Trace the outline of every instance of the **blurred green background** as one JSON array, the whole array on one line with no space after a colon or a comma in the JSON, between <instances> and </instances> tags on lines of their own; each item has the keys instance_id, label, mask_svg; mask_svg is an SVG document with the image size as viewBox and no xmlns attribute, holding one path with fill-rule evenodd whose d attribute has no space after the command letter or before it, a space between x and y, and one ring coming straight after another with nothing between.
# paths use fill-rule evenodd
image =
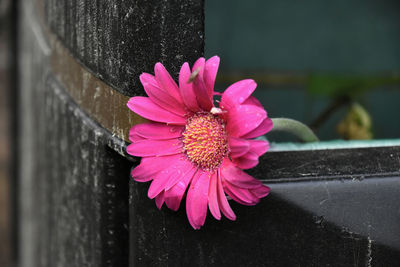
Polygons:
<instances>
[{"instance_id":1,"label":"blurred green background","mask_svg":"<svg viewBox=\"0 0 400 267\"><path fill-rule=\"evenodd\" d=\"M277 1L267 0L237 1L221 0L219 1L206 1L205 19L206 37L205 57L216 55L221 56L221 66L216 87L220 91L235 81L246 78L254 78L259 85L255 95L263 104L271 117L287 117L299 120L313 127L322 140L339 139L387 139L400 137L400 125L398 117L400 113L400 1L353 0L323 1L317 0L295 1ZM287 141L293 138L288 135L272 134L272 139L279 141Z\"/></svg>"}]
</instances>

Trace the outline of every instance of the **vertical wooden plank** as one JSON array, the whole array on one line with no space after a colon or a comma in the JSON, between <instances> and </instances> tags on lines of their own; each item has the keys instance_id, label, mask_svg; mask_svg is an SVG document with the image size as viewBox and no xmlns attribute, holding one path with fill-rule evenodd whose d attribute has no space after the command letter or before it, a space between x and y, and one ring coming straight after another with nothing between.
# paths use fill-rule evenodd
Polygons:
<instances>
[{"instance_id":1,"label":"vertical wooden plank","mask_svg":"<svg viewBox=\"0 0 400 267\"><path fill-rule=\"evenodd\" d=\"M21 1L20 54L20 125L21 129L19 166L21 170L19 192L21 203L20 207L21 237L21 266L127 266L129 249L128 214L129 171L132 163L122 155L126 143L114 136L129 129L118 129L119 117L126 108L126 95L143 94L143 90L138 82L138 75L145 70L151 72L155 62L162 60L175 74L183 61L193 62L203 52L203 1L197 1L93 1L89 0L75 1ZM100 108L98 103L105 103L109 109ZM106 110L107 116L98 115ZM106 129L101 123L107 122ZM127 120L128 115L120 120Z\"/></svg>"},{"instance_id":2,"label":"vertical wooden plank","mask_svg":"<svg viewBox=\"0 0 400 267\"><path fill-rule=\"evenodd\" d=\"M46 12L46 21L51 29L78 60L96 75L120 92L126 95L143 94L138 76L143 72L152 72L155 62L159 61L163 62L173 75L177 75L179 69L183 62L188 61L192 63L203 53L204 41L204 27L203 0L173 0L153 1L149 0L125 1L116 0L104 1L83 0L79 1L68 1L46 0L45 4Z\"/></svg>"},{"instance_id":3,"label":"vertical wooden plank","mask_svg":"<svg viewBox=\"0 0 400 267\"><path fill-rule=\"evenodd\" d=\"M8 266L12 264L14 250L13 241L15 233L15 229L12 224L15 223L13 204L14 197L13 190L15 182L13 174L13 167L15 152L12 148L15 146L14 137L15 132L14 125L14 118L12 112L14 108L14 98L12 97L15 93L15 77L14 73L15 69L15 38L13 25L15 22L15 3L9 0L0 2L0 96L0 188L0 266Z\"/></svg>"}]
</instances>

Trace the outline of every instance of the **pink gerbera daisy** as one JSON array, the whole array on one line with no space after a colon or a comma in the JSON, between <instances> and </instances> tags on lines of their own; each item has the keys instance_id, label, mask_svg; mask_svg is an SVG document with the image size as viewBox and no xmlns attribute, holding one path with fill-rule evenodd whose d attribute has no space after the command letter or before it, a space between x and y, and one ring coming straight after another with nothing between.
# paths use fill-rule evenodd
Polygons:
<instances>
[{"instance_id":1,"label":"pink gerbera daisy","mask_svg":"<svg viewBox=\"0 0 400 267\"><path fill-rule=\"evenodd\" d=\"M164 203L172 210L177 210L187 190L186 207L188 219L193 228L198 229L205 223L207 208L216 219L221 219L221 212L231 220L235 220L236 216L229 205L226 194L235 201L245 205L254 205L269 193L269 188L256 179L242 171L258 165L258 158L268 150L269 145L266 141L253 139L270 131L273 125L262 105L251 95L257 84L252 80L242 80L228 87L222 95L218 108L214 105L213 96L219 94L214 92L214 84L219 64L219 57L215 56L206 61L203 57L198 59L191 70L188 63L184 63L179 74L179 87L160 62L155 65L155 76L144 72L139 78L149 97L132 97L128 103L128 108L151 122L136 125L131 128L129 137L132 143L127 148L127 152L134 156L142 157L141 163L130 173L137 182L147 182L152 180L148 193L149 198L154 199L159 210Z\"/></svg>"}]
</instances>

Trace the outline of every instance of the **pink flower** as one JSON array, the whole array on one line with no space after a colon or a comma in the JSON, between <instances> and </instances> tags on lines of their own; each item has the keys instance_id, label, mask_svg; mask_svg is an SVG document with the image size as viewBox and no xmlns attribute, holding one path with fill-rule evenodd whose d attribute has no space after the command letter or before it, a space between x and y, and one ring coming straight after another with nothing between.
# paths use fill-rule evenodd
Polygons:
<instances>
[{"instance_id":1,"label":"pink flower","mask_svg":"<svg viewBox=\"0 0 400 267\"><path fill-rule=\"evenodd\" d=\"M273 125L262 105L251 95L257 84L252 80L242 80L228 87L222 95L219 107L214 107L213 96L219 94L214 92L214 84L219 64L219 57L215 56L206 61L203 57L198 59L191 70L188 63L184 63L179 74L179 87L160 62L155 65L155 76L145 72L139 77L148 97L132 97L128 103L128 108L151 122L136 125L131 128L129 137L132 142L127 148L127 152L134 156L142 157L141 163L132 171L131 176L138 182L152 181L148 193L149 198L154 199L159 210L164 203L172 210L177 211L187 190L186 207L188 219L194 229L199 229L205 222L208 208L217 221L221 219L221 212L231 220L235 220L236 216L229 205L226 195L244 205L254 205L271 190L258 180L242 171L257 166L259 157L269 149L269 142L252 139L270 131Z\"/></svg>"}]
</instances>

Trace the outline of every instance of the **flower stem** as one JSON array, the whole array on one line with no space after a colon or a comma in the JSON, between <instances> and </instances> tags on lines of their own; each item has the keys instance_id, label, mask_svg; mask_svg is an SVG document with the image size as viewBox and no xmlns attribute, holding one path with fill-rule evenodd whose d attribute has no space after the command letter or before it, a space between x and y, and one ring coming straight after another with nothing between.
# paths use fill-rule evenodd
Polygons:
<instances>
[{"instance_id":1,"label":"flower stem","mask_svg":"<svg viewBox=\"0 0 400 267\"><path fill-rule=\"evenodd\" d=\"M316 142L320 140L318 138L309 127L302 123L298 121L292 119L282 118L273 118L272 121L274 126L273 127L272 131L282 131L290 133L294 135L304 142Z\"/></svg>"}]
</instances>

